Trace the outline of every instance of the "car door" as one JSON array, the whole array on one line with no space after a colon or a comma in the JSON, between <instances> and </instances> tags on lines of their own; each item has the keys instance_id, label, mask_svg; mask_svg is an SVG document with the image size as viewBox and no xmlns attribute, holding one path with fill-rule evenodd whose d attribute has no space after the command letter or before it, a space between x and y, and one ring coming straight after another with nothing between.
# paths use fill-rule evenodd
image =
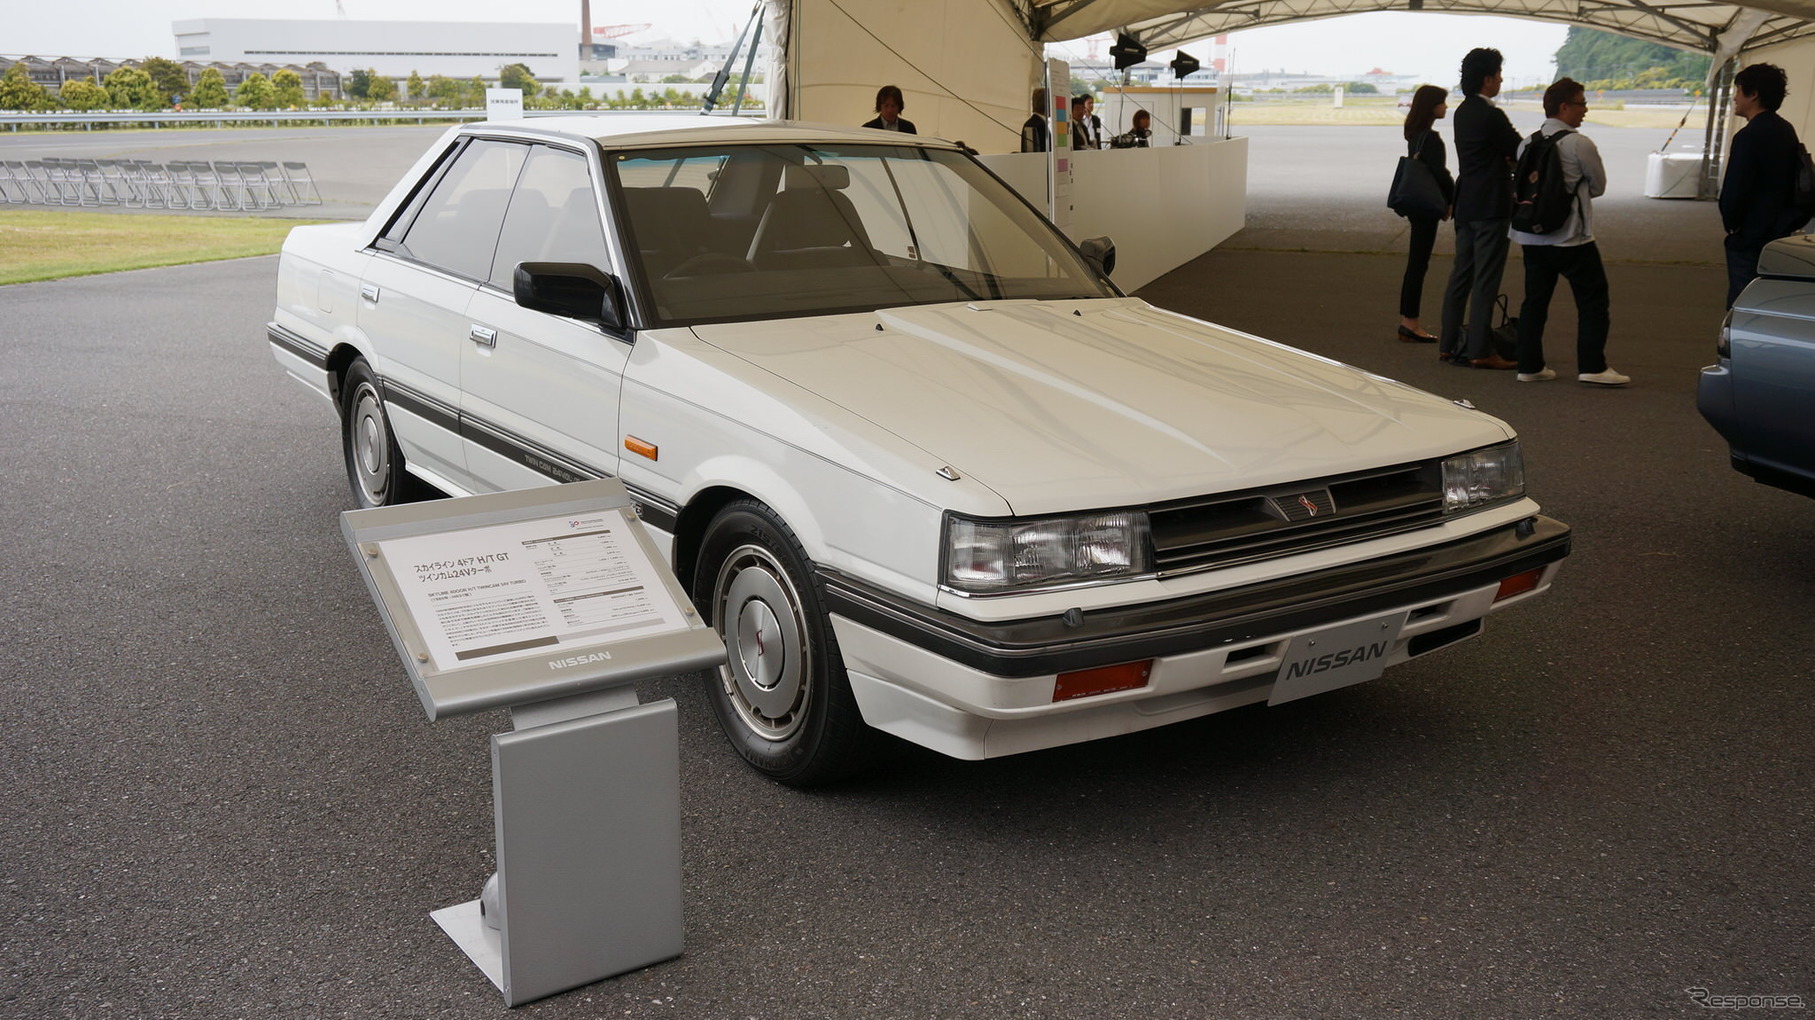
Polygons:
<instances>
[{"instance_id":1,"label":"car door","mask_svg":"<svg viewBox=\"0 0 1815 1020\"><path fill-rule=\"evenodd\" d=\"M487 278L510 192L527 156L527 145L476 138L451 156L433 181L405 207L374 245L377 251L361 280L358 327L373 343L388 415L406 460L457 490L474 491L459 426L462 357L470 330L469 306L482 281Z\"/></svg>"},{"instance_id":2,"label":"car door","mask_svg":"<svg viewBox=\"0 0 1815 1020\"><path fill-rule=\"evenodd\" d=\"M521 262L581 262L610 271L595 177L584 154L557 146L537 144L532 147L509 204L486 283L478 289L468 310L467 337L461 349L462 411L466 459L478 491L503 490L617 474L618 412L623 370L631 348L629 338L610 335L598 325L517 306L512 293L514 268Z\"/></svg>"},{"instance_id":3,"label":"car door","mask_svg":"<svg viewBox=\"0 0 1815 1020\"><path fill-rule=\"evenodd\" d=\"M1740 411L1741 441L1735 445L1757 462L1807 475L1815 472L1815 426L1807 408L1815 393L1815 297L1802 293L1810 285L1802 281L1788 282L1771 280L1769 289L1754 283L1755 293L1773 294L1794 293L1794 299L1770 301L1761 306L1770 311L1748 317L1738 305L1735 309L1732 364L1734 404Z\"/></svg>"}]
</instances>

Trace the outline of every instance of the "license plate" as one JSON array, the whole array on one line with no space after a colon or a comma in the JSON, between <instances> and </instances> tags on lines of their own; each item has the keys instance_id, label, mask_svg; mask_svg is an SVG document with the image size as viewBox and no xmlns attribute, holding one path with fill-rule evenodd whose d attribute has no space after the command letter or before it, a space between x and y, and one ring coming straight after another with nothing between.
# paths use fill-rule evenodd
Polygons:
<instances>
[{"instance_id":1,"label":"license plate","mask_svg":"<svg viewBox=\"0 0 1815 1020\"><path fill-rule=\"evenodd\" d=\"M1388 656L1405 622L1406 613L1398 613L1343 625L1299 636L1290 642L1268 703L1276 705L1374 679L1382 673Z\"/></svg>"}]
</instances>

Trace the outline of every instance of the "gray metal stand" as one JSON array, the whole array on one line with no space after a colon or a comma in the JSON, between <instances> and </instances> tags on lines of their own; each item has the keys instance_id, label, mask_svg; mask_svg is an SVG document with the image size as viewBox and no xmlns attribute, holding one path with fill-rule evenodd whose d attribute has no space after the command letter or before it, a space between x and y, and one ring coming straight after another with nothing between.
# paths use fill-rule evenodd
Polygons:
<instances>
[{"instance_id":1,"label":"gray metal stand","mask_svg":"<svg viewBox=\"0 0 1815 1020\"><path fill-rule=\"evenodd\" d=\"M502 992L507 1006L515 1006L677 956L683 951L676 707L671 699L639 705L633 690L621 688L514 709L515 731L492 737L498 871L480 899L435 911L430 915Z\"/></svg>"}]
</instances>

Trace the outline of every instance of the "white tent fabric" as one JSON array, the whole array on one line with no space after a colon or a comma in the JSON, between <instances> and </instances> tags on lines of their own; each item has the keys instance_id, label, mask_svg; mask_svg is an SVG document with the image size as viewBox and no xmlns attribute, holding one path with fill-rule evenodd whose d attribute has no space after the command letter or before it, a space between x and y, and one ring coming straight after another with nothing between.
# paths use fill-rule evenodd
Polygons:
<instances>
[{"instance_id":1,"label":"white tent fabric","mask_svg":"<svg viewBox=\"0 0 1815 1020\"><path fill-rule=\"evenodd\" d=\"M781 87L771 87L770 96L780 98L773 113L793 119L853 125L872 119L878 86L894 83L906 99L903 115L923 132L962 141L984 152L1006 152L1018 145L1019 128L1029 115L1029 95L1042 60L1041 46L1032 39L1023 16L1011 0L769 0Z\"/></svg>"},{"instance_id":2,"label":"white tent fabric","mask_svg":"<svg viewBox=\"0 0 1815 1020\"><path fill-rule=\"evenodd\" d=\"M1411 11L1523 17L1581 25L1714 55L1717 70L1729 56L1763 50L1790 70L1795 94L1805 78L1815 79L1807 54L1815 49L1815 0L1759 0L1745 5L1688 0L1232 0L1212 5L1183 0L769 0L768 36L777 50L771 90L772 113L790 118L856 125L870 118L877 87L899 85L908 101L905 116L931 133L962 140L985 152L1009 151L1017 145L1019 126L1028 115L1028 95L1042 73L1042 45L1113 31L1128 31L1153 53L1241 29L1380 11ZM1798 124L1815 113L1800 108L1785 112Z\"/></svg>"},{"instance_id":3,"label":"white tent fabric","mask_svg":"<svg viewBox=\"0 0 1815 1020\"><path fill-rule=\"evenodd\" d=\"M1237 30L1378 11L1410 11L1531 18L1580 25L1701 52L1729 56L1740 51L1783 43L1815 33L1815 0L1761 0L1743 5L1685 0L1360 0L1230 0L1210 5L1186 0L1020 0L1031 34L1043 40L1056 42L1110 31L1125 30L1154 51Z\"/></svg>"}]
</instances>

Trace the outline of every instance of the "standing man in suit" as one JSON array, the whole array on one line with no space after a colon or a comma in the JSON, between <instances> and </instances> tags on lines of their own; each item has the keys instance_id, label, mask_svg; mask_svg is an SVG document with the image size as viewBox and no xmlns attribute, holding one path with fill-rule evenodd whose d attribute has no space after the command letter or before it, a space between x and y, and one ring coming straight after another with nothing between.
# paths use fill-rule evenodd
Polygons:
<instances>
[{"instance_id":1,"label":"standing man in suit","mask_svg":"<svg viewBox=\"0 0 1815 1020\"><path fill-rule=\"evenodd\" d=\"M1793 195L1800 154L1798 136L1793 126L1776 113L1787 95L1787 74L1777 65L1757 63L1738 71L1733 82L1733 112L1748 122L1733 137L1718 203L1726 233L1724 240L1729 277L1728 308L1757 273L1758 260L1765 244L1799 230L1808 220L1794 210Z\"/></svg>"},{"instance_id":2,"label":"standing man in suit","mask_svg":"<svg viewBox=\"0 0 1815 1020\"><path fill-rule=\"evenodd\" d=\"M1093 114L1094 99L1089 93L1074 95L1072 107L1072 118L1075 123L1074 148L1095 149L1103 148L1100 119Z\"/></svg>"},{"instance_id":3,"label":"standing man in suit","mask_svg":"<svg viewBox=\"0 0 1815 1020\"><path fill-rule=\"evenodd\" d=\"M868 128L895 131L902 133L918 134L913 123L899 117L905 106L901 90L895 85L889 84L881 87L878 91L875 104L876 118L861 126Z\"/></svg>"},{"instance_id":4,"label":"standing man in suit","mask_svg":"<svg viewBox=\"0 0 1815 1020\"><path fill-rule=\"evenodd\" d=\"M1445 291L1440 338L1440 357L1454 365L1505 370L1517 368L1517 363L1493 353L1490 342L1490 317L1498 294L1510 244L1509 231L1512 206L1512 172L1521 138L1504 113L1491 100L1501 91L1503 56L1496 48L1476 48L1463 57L1460 69L1461 89L1465 96L1452 117L1458 165L1454 206L1456 249L1454 267Z\"/></svg>"},{"instance_id":5,"label":"standing man in suit","mask_svg":"<svg viewBox=\"0 0 1815 1020\"><path fill-rule=\"evenodd\" d=\"M1047 123L1047 91L1043 86L1033 89L1031 97L1032 114L1023 125L1020 139L1022 152L1044 152L1050 149L1050 130Z\"/></svg>"}]
</instances>

